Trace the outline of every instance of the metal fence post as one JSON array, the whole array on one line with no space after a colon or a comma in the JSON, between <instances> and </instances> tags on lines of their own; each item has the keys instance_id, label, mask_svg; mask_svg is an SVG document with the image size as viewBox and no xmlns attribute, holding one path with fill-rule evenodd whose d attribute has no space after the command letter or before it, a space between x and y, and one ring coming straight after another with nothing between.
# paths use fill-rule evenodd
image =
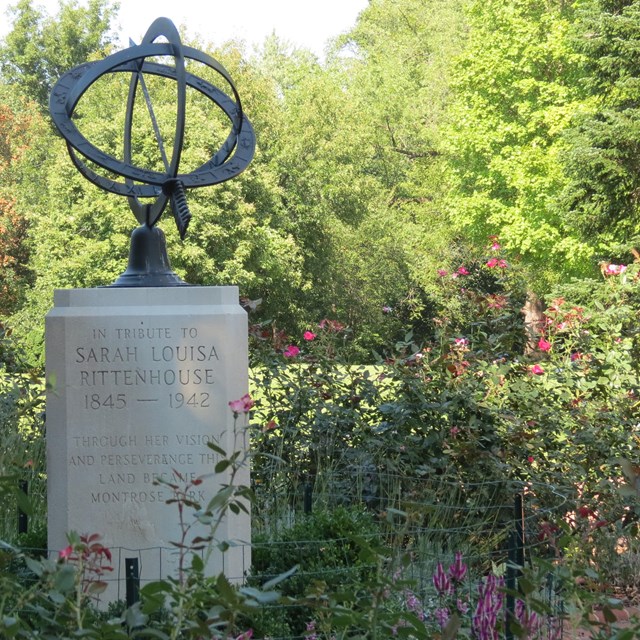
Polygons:
<instances>
[{"instance_id":1,"label":"metal fence post","mask_svg":"<svg viewBox=\"0 0 640 640\"><path fill-rule=\"evenodd\" d=\"M524 547L525 543L524 524L524 514L523 495L520 493L515 496L514 504L513 521L513 527L509 534L508 551L508 559L505 584L508 591L506 598L505 633L505 640L513 640L514 636L511 628L511 622L516 619L516 594L519 579L522 575L522 569L524 565Z\"/></svg>"},{"instance_id":2,"label":"metal fence post","mask_svg":"<svg viewBox=\"0 0 640 640\"><path fill-rule=\"evenodd\" d=\"M310 482L308 482L304 485L303 504L304 514L311 514L312 510L312 486Z\"/></svg>"},{"instance_id":3,"label":"metal fence post","mask_svg":"<svg viewBox=\"0 0 640 640\"><path fill-rule=\"evenodd\" d=\"M28 531L28 514L23 511L19 506L18 509L18 534L26 534ZM27 496L29 491L29 482L23 479L20 483L19 490Z\"/></svg>"},{"instance_id":4,"label":"metal fence post","mask_svg":"<svg viewBox=\"0 0 640 640\"><path fill-rule=\"evenodd\" d=\"M126 603L127 607L131 607L134 604L139 601L139 593L140 583L138 558L125 558L126 593Z\"/></svg>"}]
</instances>

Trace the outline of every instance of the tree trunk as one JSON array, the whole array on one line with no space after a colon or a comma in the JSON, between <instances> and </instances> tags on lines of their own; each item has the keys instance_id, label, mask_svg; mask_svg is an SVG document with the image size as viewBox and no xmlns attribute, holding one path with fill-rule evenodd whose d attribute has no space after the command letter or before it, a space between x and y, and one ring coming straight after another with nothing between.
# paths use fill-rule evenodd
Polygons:
<instances>
[{"instance_id":1,"label":"tree trunk","mask_svg":"<svg viewBox=\"0 0 640 640\"><path fill-rule=\"evenodd\" d=\"M527 338L527 342L525 348L525 354L529 355L537 350L537 345L539 338L543 335L544 331L545 318L544 313L545 306L541 299L532 291L528 291L526 301L521 310L524 316L524 321Z\"/></svg>"}]
</instances>

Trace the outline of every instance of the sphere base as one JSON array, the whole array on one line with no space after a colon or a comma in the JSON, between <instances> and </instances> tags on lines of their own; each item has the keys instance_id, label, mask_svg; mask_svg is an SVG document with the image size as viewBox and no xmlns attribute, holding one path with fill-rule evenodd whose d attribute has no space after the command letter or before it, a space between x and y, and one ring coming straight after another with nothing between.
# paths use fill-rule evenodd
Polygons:
<instances>
[{"instance_id":1,"label":"sphere base","mask_svg":"<svg viewBox=\"0 0 640 640\"><path fill-rule=\"evenodd\" d=\"M166 248L165 236L161 229L155 226L142 225L134 230L131 237L130 252L127 270L109 287L165 287L188 286L171 268Z\"/></svg>"}]
</instances>

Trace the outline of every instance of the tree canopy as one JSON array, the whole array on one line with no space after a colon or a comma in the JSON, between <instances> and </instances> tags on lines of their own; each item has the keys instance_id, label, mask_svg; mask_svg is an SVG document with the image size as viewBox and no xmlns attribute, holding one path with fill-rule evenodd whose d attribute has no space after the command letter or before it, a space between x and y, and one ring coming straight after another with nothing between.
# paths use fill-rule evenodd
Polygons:
<instances>
[{"instance_id":1,"label":"tree canopy","mask_svg":"<svg viewBox=\"0 0 640 640\"><path fill-rule=\"evenodd\" d=\"M187 240L180 242L170 224L165 226L173 268L191 284L237 284L246 299L256 301L255 321L295 336L327 317L351 327L357 358L368 358L379 345L412 326L418 336L434 331L437 318L466 315L442 275L481 264L487 247L498 238L506 261L516 267L527 288L543 296L553 283L597 275L600 260L627 260L638 239L638 49L640 2L617 0L371 0L349 33L335 40L325 63L272 37L253 55L232 41L215 48L192 40L228 67L258 135L257 155L248 170L234 181L188 193L193 220ZM106 285L124 271L133 218L124 199L100 191L81 177L70 162L64 144L48 124L46 108L50 88L61 73L86 60L99 59L113 50L112 22L118 7L107 0L92 0L85 9L64 0L55 18L46 15L30 0L19 0L12 10L12 29L0 44L0 192L2 319L13 326L35 362L41 357L42 319L51 304L53 288ZM96 83L79 104L77 116L86 137L106 151L121 155L126 81L113 76ZM195 92L189 98L184 163L193 167L206 160L224 135L226 125ZM164 79L149 82L161 128L171 129L174 93ZM152 165L160 158L148 122L135 161ZM501 279L485 278L489 293L497 294Z\"/></svg>"}]
</instances>

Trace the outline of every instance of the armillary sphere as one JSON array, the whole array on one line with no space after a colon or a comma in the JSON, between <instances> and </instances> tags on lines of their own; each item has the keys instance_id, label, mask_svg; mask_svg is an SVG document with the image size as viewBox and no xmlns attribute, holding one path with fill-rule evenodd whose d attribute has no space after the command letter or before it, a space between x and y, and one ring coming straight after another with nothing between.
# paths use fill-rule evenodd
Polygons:
<instances>
[{"instance_id":1,"label":"armillary sphere","mask_svg":"<svg viewBox=\"0 0 640 640\"><path fill-rule=\"evenodd\" d=\"M151 25L140 44L131 46L100 61L82 64L65 73L54 86L50 98L50 112L55 125L66 140L71 159L83 176L102 189L128 198L129 205L141 226L153 230L169 200L181 239L185 236L191 216L186 202L185 189L213 185L231 179L243 171L252 160L255 149L255 135L250 122L243 112L239 95L228 73L221 64L207 54L182 44L178 31L168 18L158 18ZM81 134L72 118L75 108L83 95L96 80L109 73L131 73L124 132L123 160L116 158L97 148ZM189 173L179 173L179 167L185 128L186 86L199 91L219 107L230 120L230 132L221 147L208 161ZM132 130L134 105L139 87L143 92L164 165L164 173L132 165ZM167 157L143 74L150 74L175 80L177 88L177 106L176 125L171 157ZM185 59L195 60L215 70L229 85L232 95L228 95L209 82L186 71ZM163 286L162 282L139 278L136 272L135 284L132 280L119 286ZM87 160L124 179L120 182L101 175L88 165ZM175 67L147 60L152 57L172 57ZM153 198L152 202L143 204L139 198ZM135 248L133 239L129 271ZM162 36L166 41L156 42Z\"/></svg>"}]
</instances>

